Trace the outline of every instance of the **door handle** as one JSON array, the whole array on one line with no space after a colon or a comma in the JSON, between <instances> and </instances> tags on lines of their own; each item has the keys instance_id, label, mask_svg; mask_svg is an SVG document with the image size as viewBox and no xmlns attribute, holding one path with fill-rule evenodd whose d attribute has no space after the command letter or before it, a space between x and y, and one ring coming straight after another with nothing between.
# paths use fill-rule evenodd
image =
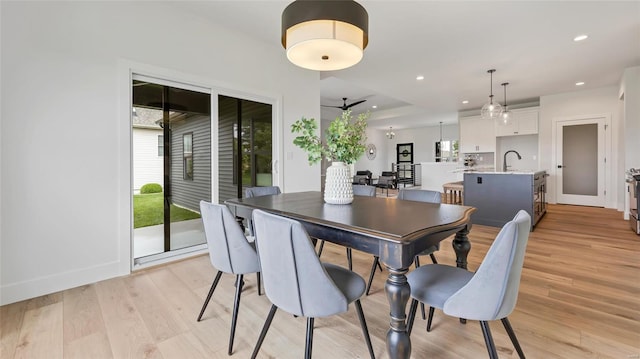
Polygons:
<instances>
[{"instance_id":1,"label":"door handle","mask_svg":"<svg viewBox=\"0 0 640 359\"><path fill-rule=\"evenodd\" d=\"M564 166L562 165L558 165L557 168L564 168Z\"/></svg>"}]
</instances>

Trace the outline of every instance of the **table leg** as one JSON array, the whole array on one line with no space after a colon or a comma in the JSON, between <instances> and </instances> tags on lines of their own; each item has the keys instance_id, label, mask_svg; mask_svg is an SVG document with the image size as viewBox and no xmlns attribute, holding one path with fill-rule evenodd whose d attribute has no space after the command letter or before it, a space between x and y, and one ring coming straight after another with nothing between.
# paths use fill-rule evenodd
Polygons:
<instances>
[{"instance_id":1,"label":"table leg","mask_svg":"<svg viewBox=\"0 0 640 359\"><path fill-rule=\"evenodd\" d=\"M470 228L469 224L463 228L463 229L456 233L455 237L452 243L454 250L456 254L456 261L457 267L467 269L467 257L471 247L468 237L468 235Z\"/></svg>"},{"instance_id":2,"label":"table leg","mask_svg":"<svg viewBox=\"0 0 640 359\"><path fill-rule=\"evenodd\" d=\"M452 243L454 250L456 253L456 263L459 268L467 269L467 257L469 252L471 248L471 245L468 238L468 234L470 229L470 225L466 225L463 229L456 233L455 237ZM466 323L466 319L460 318L461 323Z\"/></svg>"},{"instance_id":3,"label":"table leg","mask_svg":"<svg viewBox=\"0 0 640 359\"><path fill-rule=\"evenodd\" d=\"M405 309L410 296L410 288L405 275L408 271L408 268L400 269L396 269L387 267L389 274L385 285L385 289L390 307L390 328L387 334L386 342L387 344L387 351L391 359L409 359L411 352L411 344L406 325L406 314Z\"/></svg>"}]
</instances>

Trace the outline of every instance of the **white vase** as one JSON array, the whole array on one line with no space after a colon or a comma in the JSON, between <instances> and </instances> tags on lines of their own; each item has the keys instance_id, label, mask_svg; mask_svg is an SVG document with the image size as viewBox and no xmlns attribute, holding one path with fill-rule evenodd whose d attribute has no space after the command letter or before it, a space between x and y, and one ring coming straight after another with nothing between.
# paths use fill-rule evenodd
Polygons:
<instances>
[{"instance_id":1,"label":"white vase","mask_svg":"<svg viewBox=\"0 0 640 359\"><path fill-rule=\"evenodd\" d=\"M325 183L324 202L331 204L350 204L353 200L353 195L352 180L350 172L350 166L349 166L343 162L334 161L327 169Z\"/></svg>"}]
</instances>

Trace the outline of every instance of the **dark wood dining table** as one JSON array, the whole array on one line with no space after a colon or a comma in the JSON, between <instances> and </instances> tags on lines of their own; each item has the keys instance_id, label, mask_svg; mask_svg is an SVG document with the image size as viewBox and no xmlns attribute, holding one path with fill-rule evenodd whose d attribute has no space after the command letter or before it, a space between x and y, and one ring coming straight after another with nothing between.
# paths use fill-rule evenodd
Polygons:
<instances>
[{"instance_id":1,"label":"dark wood dining table","mask_svg":"<svg viewBox=\"0 0 640 359\"><path fill-rule=\"evenodd\" d=\"M390 327L386 336L387 351L390 358L409 358L411 353L411 343L406 328L406 305L410 297L410 288L405 275L413 262L416 254L454 234L453 245L457 258L457 267L466 268L470 244L467 236L471 227L471 214L476 208L466 206L408 201L391 198L355 196L353 202L347 205L335 205L325 203L321 192L300 192L250 198L230 199L224 202L237 217L250 218L253 210L258 209L277 214L300 221L311 236L378 256L389 272L385 286L385 290L390 307Z\"/></svg>"}]
</instances>

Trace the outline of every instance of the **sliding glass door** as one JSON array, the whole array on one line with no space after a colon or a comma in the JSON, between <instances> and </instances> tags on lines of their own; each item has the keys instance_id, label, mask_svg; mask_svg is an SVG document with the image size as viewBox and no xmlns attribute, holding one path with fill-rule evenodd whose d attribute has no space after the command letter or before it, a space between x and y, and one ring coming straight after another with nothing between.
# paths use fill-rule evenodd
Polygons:
<instances>
[{"instance_id":1,"label":"sliding glass door","mask_svg":"<svg viewBox=\"0 0 640 359\"><path fill-rule=\"evenodd\" d=\"M269 186L273 185L272 128L272 105L223 95L218 95L218 102L219 178L218 198L221 204L227 199L243 197L245 187L262 186Z\"/></svg>"},{"instance_id":2,"label":"sliding glass door","mask_svg":"<svg viewBox=\"0 0 640 359\"><path fill-rule=\"evenodd\" d=\"M137 263L153 260L171 251L187 251L191 248L206 243L199 211L199 200L211 201L211 96L207 90L163 80L134 75L132 85L133 186L132 190L134 219L133 241L134 259Z\"/></svg>"}]
</instances>

